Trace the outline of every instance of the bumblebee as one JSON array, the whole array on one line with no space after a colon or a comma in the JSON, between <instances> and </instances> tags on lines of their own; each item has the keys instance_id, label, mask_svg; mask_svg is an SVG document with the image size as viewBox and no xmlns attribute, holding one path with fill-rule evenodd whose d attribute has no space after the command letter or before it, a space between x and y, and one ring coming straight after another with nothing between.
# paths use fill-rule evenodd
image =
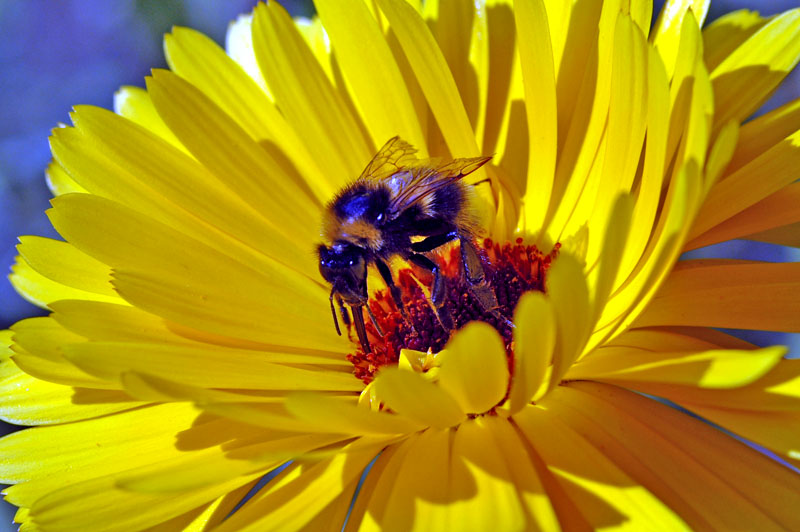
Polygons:
<instances>
[{"instance_id":1,"label":"bumblebee","mask_svg":"<svg viewBox=\"0 0 800 532\"><path fill-rule=\"evenodd\" d=\"M349 306L360 343L365 353L371 353L362 310L365 306L378 333L382 334L368 306L367 277L368 266L375 265L387 286L398 309L405 314L399 288L395 284L387 260L397 256L431 272L434 278L430 298L443 327L452 329L452 322L443 306L446 298L446 281L437 264L425 254L453 241L459 240L463 272L481 306L491 313L498 305L493 291L487 285L481 260L473 243L477 223L467 206L472 187L461 179L488 163L491 157L462 158L443 163L435 159L422 160L417 158L413 147L398 137L393 137L381 148L358 178L339 192L327 206L322 231L326 243L318 245L319 269L322 276L332 287L329 298L336 332L341 335L334 303L338 304L345 325L350 326L350 321L345 304Z\"/></svg>"}]
</instances>

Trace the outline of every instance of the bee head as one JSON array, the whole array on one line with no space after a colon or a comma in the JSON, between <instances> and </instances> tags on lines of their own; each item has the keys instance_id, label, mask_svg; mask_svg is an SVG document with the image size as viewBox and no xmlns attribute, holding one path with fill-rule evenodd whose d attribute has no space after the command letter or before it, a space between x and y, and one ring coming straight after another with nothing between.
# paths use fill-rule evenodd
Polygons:
<instances>
[{"instance_id":1,"label":"bee head","mask_svg":"<svg viewBox=\"0 0 800 532\"><path fill-rule=\"evenodd\" d=\"M335 292L348 304L352 306L359 306L365 304L368 299L366 285L367 271L366 250L352 244L339 241L329 247L324 245L318 246L319 264L319 270L324 279L332 285Z\"/></svg>"}]
</instances>

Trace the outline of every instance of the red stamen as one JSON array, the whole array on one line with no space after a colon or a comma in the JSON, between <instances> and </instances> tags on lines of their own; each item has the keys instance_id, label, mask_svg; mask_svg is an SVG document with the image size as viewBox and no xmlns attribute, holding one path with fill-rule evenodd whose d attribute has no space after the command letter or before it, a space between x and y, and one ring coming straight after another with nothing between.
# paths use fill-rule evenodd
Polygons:
<instances>
[{"instance_id":1,"label":"red stamen","mask_svg":"<svg viewBox=\"0 0 800 532\"><path fill-rule=\"evenodd\" d=\"M354 374L366 384L371 382L379 368L397 363L401 349L438 352L445 346L452 332L442 326L420 284L430 292L433 278L429 272L415 268L404 268L397 273L397 283L401 290L407 318L406 320L386 290L378 291L369 304L384 334L381 338L370 322L367 326L373 353L365 354L360 347L346 358L354 365ZM544 254L534 245L525 245L520 237L513 243L498 244L488 239L484 239L481 251L487 281L494 291L499 305L497 313L512 321L514 309L522 294L531 290L544 292L546 271L558 253L561 244L556 244L550 253ZM459 249L457 245L444 253L438 260L441 269L447 280L447 298L444 306L458 329L475 320L484 321L497 329L505 341L510 369L513 370L512 341L512 329L494 314L485 312L475 297L463 275Z\"/></svg>"}]
</instances>

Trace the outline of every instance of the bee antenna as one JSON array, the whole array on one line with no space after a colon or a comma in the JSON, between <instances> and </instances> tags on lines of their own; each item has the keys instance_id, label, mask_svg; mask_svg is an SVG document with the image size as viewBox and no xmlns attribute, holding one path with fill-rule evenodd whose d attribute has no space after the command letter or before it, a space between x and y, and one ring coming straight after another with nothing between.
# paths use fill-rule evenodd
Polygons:
<instances>
[{"instance_id":1,"label":"bee antenna","mask_svg":"<svg viewBox=\"0 0 800 532\"><path fill-rule=\"evenodd\" d=\"M376 330L379 336L382 338L384 337L384 334L368 304L366 304L366 309L371 322Z\"/></svg>"},{"instance_id":2,"label":"bee antenna","mask_svg":"<svg viewBox=\"0 0 800 532\"><path fill-rule=\"evenodd\" d=\"M341 333L334 305L334 300L335 288L331 290L330 297L329 296L331 310L334 323L337 334L341 337Z\"/></svg>"}]
</instances>

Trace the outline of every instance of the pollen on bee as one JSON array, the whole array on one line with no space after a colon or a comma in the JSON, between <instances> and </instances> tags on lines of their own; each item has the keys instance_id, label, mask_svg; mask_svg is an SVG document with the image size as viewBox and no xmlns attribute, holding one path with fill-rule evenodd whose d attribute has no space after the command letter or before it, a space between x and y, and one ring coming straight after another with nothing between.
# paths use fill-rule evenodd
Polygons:
<instances>
[{"instance_id":1,"label":"pollen on bee","mask_svg":"<svg viewBox=\"0 0 800 532\"><path fill-rule=\"evenodd\" d=\"M439 265L447 280L447 297L443 306L453 321L454 327L451 331L443 327L420 284L430 293L434 277L425 270L410 267L400 270L397 277L405 310L405 318L386 289L378 291L368 303L384 336L379 335L371 323L366 325L373 351L365 354L360 347L346 358L354 365L354 375L366 384L370 383L381 366L396 365L402 348L435 353L443 349L454 331L475 320L487 322L499 331L504 341L510 365L512 361L513 333L509 323L513 318L514 309L522 294L528 291L545 291L545 274L561 247L557 243L549 253L543 253L535 245L525 245L520 237L513 243L500 244L488 239L483 241L480 251L488 283L494 291L499 306L495 314L487 313L473 294L461 270L460 250L456 245L439 257Z\"/></svg>"}]
</instances>

